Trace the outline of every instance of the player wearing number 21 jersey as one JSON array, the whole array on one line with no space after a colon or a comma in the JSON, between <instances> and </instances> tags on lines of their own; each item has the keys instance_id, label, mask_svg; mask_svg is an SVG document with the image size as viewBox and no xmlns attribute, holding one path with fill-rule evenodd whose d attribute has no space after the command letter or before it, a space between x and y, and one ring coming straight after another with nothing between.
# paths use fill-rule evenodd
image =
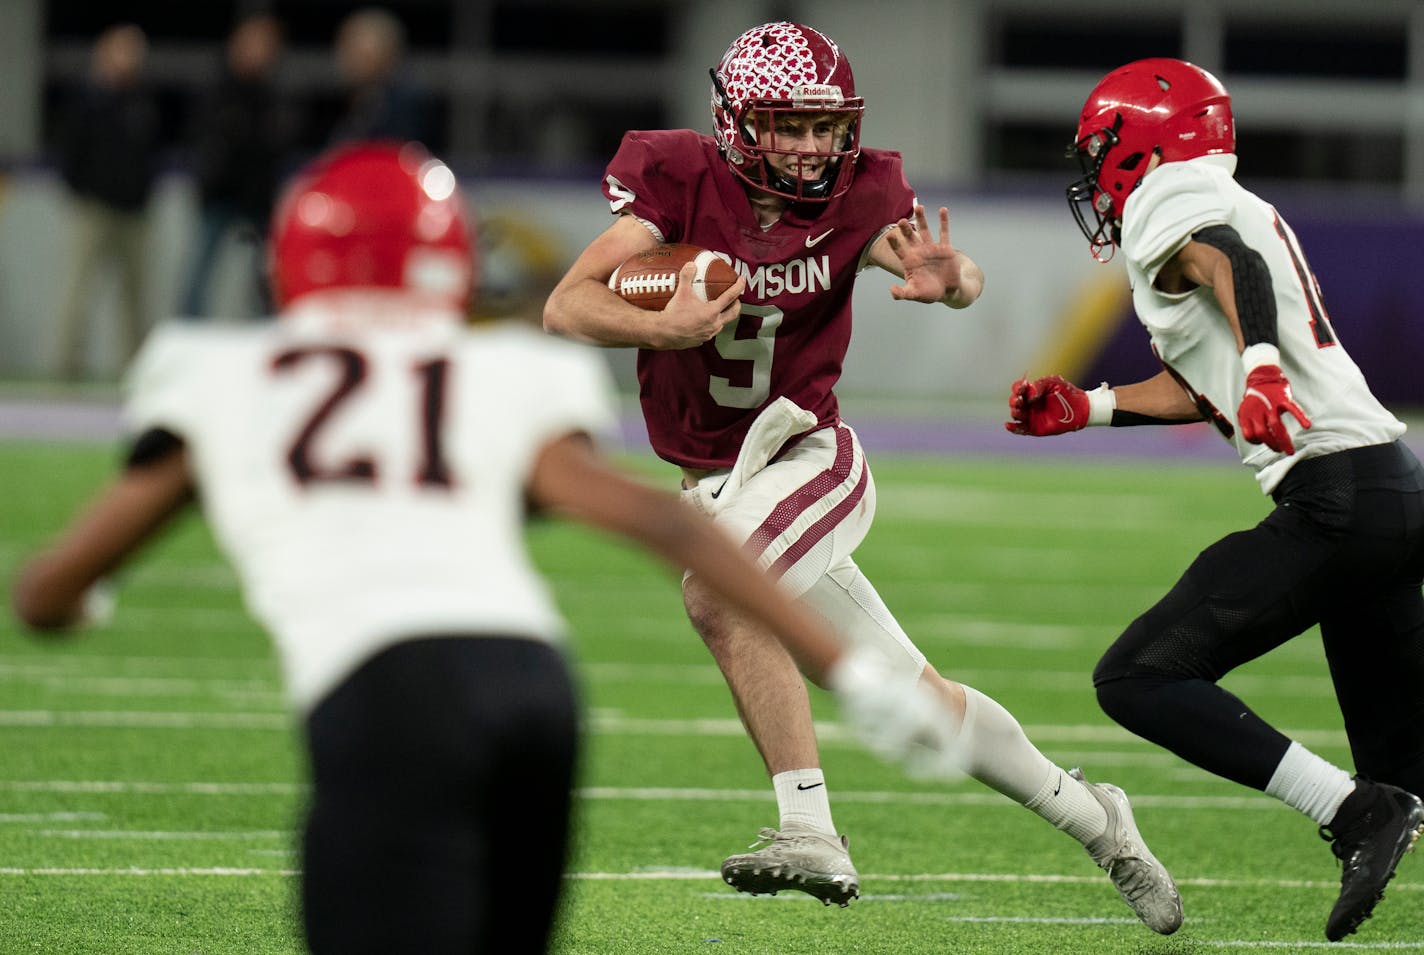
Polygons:
<instances>
[{"instance_id":1,"label":"player wearing number 21 jersey","mask_svg":"<svg viewBox=\"0 0 1424 955\"><path fill-rule=\"evenodd\" d=\"M956 742L958 768L1039 814L1086 845L1140 917L1157 932L1172 932L1181 922L1180 903L1170 877L1140 842L1122 791L1061 770L1034 747L1012 715L984 694L940 676L901 627L852 557L875 515L875 486L859 440L841 415L834 391L852 334L851 294L858 273L872 264L903 278L891 297L960 308L973 304L984 286L979 267L949 242L947 209L940 208L937 237L904 177L899 153L860 147L863 106L847 58L835 42L809 26L778 21L737 36L712 74L713 137L686 130L629 132L607 168L603 189L616 221L586 248L550 296L543 315L548 329L600 345L637 347L641 406L653 450L680 469L688 503L713 516L780 585L831 621L856 653L885 662L948 699L961 720ZM758 893L795 889L844 906L860 892L847 841L834 827L803 680L791 661L764 633L714 598L695 572L684 578L684 606L728 682L735 705L772 779L780 823L760 830L759 848L725 858L721 876L739 891ZM701 246L726 257L741 279L714 302L700 302L685 279L662 312L642 311L607 288L609 276L628 257L665 241ZM862 718L891 731L901 717L891 710Z\"/></svg>"},{"instance_id":2,"label":"player wearing number 21 jersey","mask_svg":"<svg viewBox=\"0 0 1424 955\"><path fill-rule=\"evenodd\" d=\"M1083 108L1073 149L1085 173L1067 193L1095 257L1105 261L1117 247L1125 256L1135 309L1165 370L1147 381L1085 391L1057 376L1016 382L1010 391L1010 432L1050 436L1092 425L1166 424L1207 419L1230 441L1276 506L1260 524L1208 546L1165 597L1130 624L1100 661L1093 676L1101 706L1124 726L1223 777L1275 796L1317 822L1343 864L1340 893L1324 929L1333 942L1355 931L1368 916L1424 823L1424 599L1424 467L1399 439L1406 429L1374 396L1331 325L1320 290L1293 232L1273 207L1234 181L1235 135L1229 94L1212 74L1181 60L1149 58L1113 70L1093 90ZM1217 683L1224 675L1318 624L1357 773L1354 777L1280 733Z\"/></svg>"},{"instance_id":3,"label":"player wearing number 21 jersey","mask_svg":"<svg viewBox=\"0 0 1424 955\"><path fill-rule=\"evenodd\" d=\"M438 310L297 302L278 326L215 330L168 324L150 340L132 373L127 417L136 435L157 428L182 437L204 492L204 512L223 548L234 555L248 605L279 642L289 695L304 710L325 697L355 666L406 632L435 633L469 629L476 621L493 631L550 639L561 630L551 599L524 554L520 487L535 452L554 434L607 431L612 419L606 370L574 349L550 349L519 326L470 331Z\"/></svg>"}]
</instances>

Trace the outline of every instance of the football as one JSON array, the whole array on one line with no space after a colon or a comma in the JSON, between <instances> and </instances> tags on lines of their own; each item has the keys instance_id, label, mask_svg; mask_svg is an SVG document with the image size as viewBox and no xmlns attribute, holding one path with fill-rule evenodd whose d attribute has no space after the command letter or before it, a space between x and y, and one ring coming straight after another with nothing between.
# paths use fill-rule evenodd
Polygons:
<instances>
[{"instance_id":1,"label":"football","mask_svg":"<svg viewBox=\"0 0 1424 955\"><path fill-rule=\"evenodd\" d=\"M692 292L703 302L717 298L736 282L737 274L730 264L717 253L693 245L678 243L665 243L654 248L636 253L621 264L609 279L609 287L627 301L644 309L658 311L663 309L675 293L681 269L689 262L695 263L697 269L692 281Z\"/></svg>"}]
</instances>

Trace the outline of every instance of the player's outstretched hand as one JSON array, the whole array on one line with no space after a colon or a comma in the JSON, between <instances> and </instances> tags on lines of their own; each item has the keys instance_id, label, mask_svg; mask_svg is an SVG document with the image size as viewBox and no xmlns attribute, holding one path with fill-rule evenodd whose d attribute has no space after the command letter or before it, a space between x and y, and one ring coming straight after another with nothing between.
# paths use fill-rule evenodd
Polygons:
<instances>
[{"instance_id":1,"label":"player's outstretched hand","mask_svg":"<svg viewBox=\"0 0 1424 955\"><path fill-rule=\"evenodd\" d=\"M1254 367L1246 378L1246 389L1237 415L1243 437L1250 443L1265 445L1275 451L1289 455L1294 453L1294 446L1282 416L1288 413L1293 416L1302 428L1309 429L1312 423L1293 398L1290 385L1279 366L1267 364Z\"/></svg>"},{"instance_id":2,"label":"player's outstretched hand","mask_svg":"<svg viewBox=\"0 0 1424 955\"><path fill-rule=\"evenodd\" d=\"M741 277L718 297L710 302L704 301L693 291L693 282L696 272L696 263L688 262L681 270L676 290L672 298L660 313L661 348L667 350L681 349L697 347L719 334L723 327L737 319L740 313L740 296L745 289L745 278Z\"/></svg>"},{"instance_id":3,"label":"player's outstretched hand","mask_svg":"<svg viewBox=\"0 0 1424 955\"><path fill-rule=\"evenodd\" d=\"M893 299L932 303L959 289L962 279L960 258L950 242L948 210L944 207L939 208L939 237L937 241L931 238L925 208L917 204L914 209L914 224L903 218L887 234L889 245L900 261L904 275L904 283L889 287Z\"/></svg>"},{"instance_id":4,"label":"player's outstretched hand","mask_svg":"<svg viewBox=\"0 0 1424 955\"><path fill-rule=\"evenodd\" d=\"M1051 436L1078 430L1087 426L1089 418L1089 398L1084 390L1055 374L1033 380L1021 379L1013 384L1009 398L1010 421L1005 422L1005 428L1012 433L1033 436Z\"/></svg>"},{"instance_id":5,"label":"player's outstretched hand","mask_svg":"<svg viewBox=\"0 0 1424 955\"><path fill-rule=\"evenodd\" d=\"M902 766L908 774L916 778L950 780L964 775L956 747L961 722L931 688L920 682L917 674L894 668L880 653L868 647L846 651L828 673L827 684L838 701L843 724L879 757Z\"/></svg>"}]
</instances>

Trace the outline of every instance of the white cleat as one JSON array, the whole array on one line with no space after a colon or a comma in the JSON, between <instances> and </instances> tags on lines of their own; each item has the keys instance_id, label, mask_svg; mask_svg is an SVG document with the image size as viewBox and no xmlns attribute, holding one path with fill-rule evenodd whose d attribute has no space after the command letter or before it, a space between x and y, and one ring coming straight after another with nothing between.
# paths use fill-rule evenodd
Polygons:
<instances>
[{"instance_id":1,"label":"white cleat","mask_svg":"<svg viewBox=\"0 0 1424 955\"><path fill-rule=\"evenodd\" d=\"M721 865L723 880L740 892L775 895L780 890L796 890L812 895L828 906L832 901L844 907L860 895L858 874L849 857L847 837L798 828L781 831L763 827L751 852L729 856Z\"/></svg>"},{"instance_id":2,"label":"white cleat","mask_svg":"<svg viewBox=\"0 0 1424 955\"><path fill-rule=\"evenodd\" d=\"M1073 768L1069 775L1084 783L1103 806L1107 814L1108 824L1103 834L1085 844L1085 848L1099 867L1106 871L1119 893L1143 923L1156 932L1166 935L1175 932L1183 922L1182 903L1173 879L1147 847L1136 826L1128 798L1119 787L1106 783L1087 783L1080 769Z\"/></svg>"}]
</instances>

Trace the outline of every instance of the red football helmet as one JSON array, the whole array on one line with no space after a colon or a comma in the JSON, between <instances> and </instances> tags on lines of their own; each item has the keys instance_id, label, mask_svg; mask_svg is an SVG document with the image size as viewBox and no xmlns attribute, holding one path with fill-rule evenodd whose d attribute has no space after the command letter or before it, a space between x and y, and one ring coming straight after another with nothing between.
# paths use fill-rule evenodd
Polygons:
<instances>
[{"instance_id":1,"label":"red football helmet","mask_svg":"<svg viewBox=\"0 0 1424 955\"><path fill-rule=\"evenodd\" d=\"M734 40L711 75L714 137L733 174L755 187L795 201L827 201L844 193L850 186L859 152L860 121L864 111L864 100L856 96L851 68L836 43L813 28L788 22L772 22L748 30ZM845 122L844 136L827 152L781 150L762 145L760 134L774 128L778 113L828 115ZM794 156L796 175L779 173L767 159L772 155ZM825 169L821 176L810 181L798 173L806 162L824 162Z\"/></svg>"},{"instance_id":2,"label":"red football helmet","mask_svg":"<svg viewBox=\"0 0 1424 955\"><path fill-rule=\"evenodd\" d=\"M269 264L274 299L280 308L311 292L333 289L382 288L407 290L466 311L472 303L476 276L473 230L467 218L464 199L452 170L416 144L369 142L336 147L300 171L281 197L271 225Z\"/></svg>"},{"instance_id":3,"label":"red football helmet","mask_svg":"<svg viewBox=\"0 0 1424 955\"><path fill-rule=\"evenodd\" d=\"M1084 176L1068 187L1067 196L1076 219L1097 258L1106 262L1119 239L1121 215L1126 199L1141 182L1152 154L1165 162L1180 161L1211 154L1235 152L1234 126L1229 94L1212 74L1190 63L1172 58L1152 58L1132 62L1107 74L1091 92L1083 108L1070 154L1078 159Z\"/></svg>"}]
</instances>

